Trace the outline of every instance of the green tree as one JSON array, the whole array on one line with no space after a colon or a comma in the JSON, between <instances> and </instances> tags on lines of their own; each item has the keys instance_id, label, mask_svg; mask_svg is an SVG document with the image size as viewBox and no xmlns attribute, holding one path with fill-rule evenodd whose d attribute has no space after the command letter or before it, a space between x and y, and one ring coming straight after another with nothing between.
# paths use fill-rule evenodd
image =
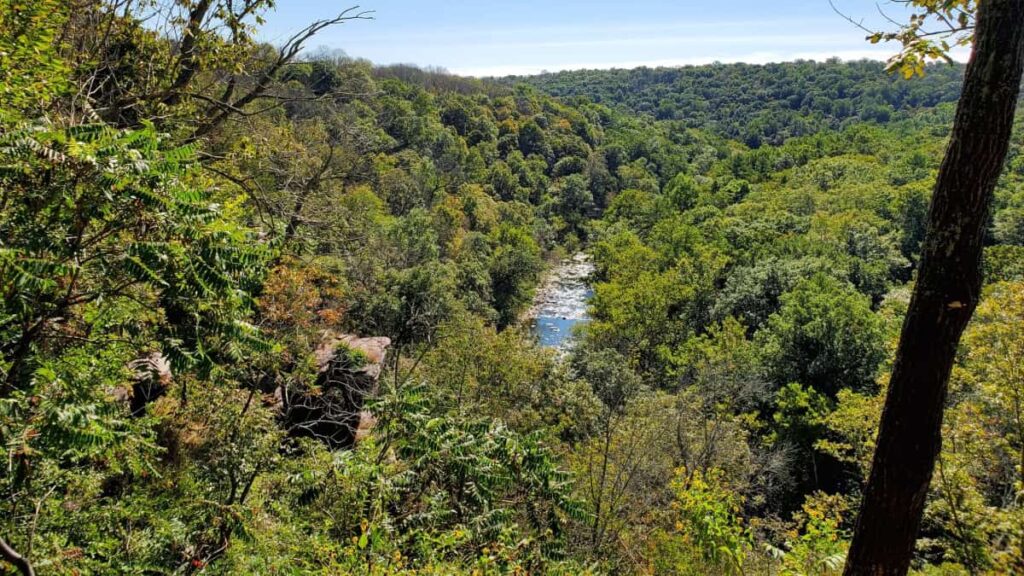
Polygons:
<instances>
[{"instance_id":1,"label":"green tree","mask_svg":"<svg viewBox=\"0 0 1024 576\"><path fill-rule=\"evenodd\" d=\"M705 473L695 473L680 469L671 485L675 496L671 506L671 514L675 519L675 532L662 538L656 564L658 571L682 574L744 574L747 557L753 549L753 537L740 516L742 498L728 487L720 470L711 470Z\"/></svg>"},{"instance_id":2,"label":"green tree","mask_svg":"<svg viewBox=\"0 0 1024 576\"><path fill-rule=\"evenodd\" d=\"M52 98L70 87L70 67L60 56L55 42L64 23L69 15L69 7L56 0L45 0L38 2L24 3L13 0L4 0L0 5L0 83L0 122L6 124L15 121L25 113L32 114L44 108Z\"/></svg>"},{"instance_id":3,"label":"green tree","mask_svg":"<svg viewBox=\"0 0 1024 576\"><path fill-rule=\"evenodd\" d=\"M792 290L781 297L781 306L778 312L769 317L765 325L755 336L769 374L776 384L798 382L832 397L842 389L861 390L871 386L883 354L880 322L871 309L869 300L851 287L823 274L818 274L797 284Z\"/></svg>"},{"instance_id":4,"label":"green tree","mask_svg":"<svg viewBox=\"0 0 1024 576\"><path fill-rule=\"evenodd\" d=\"M498 326L503 327L512 325L532 297L533 288L541 269L540 249L532 238L524 229L503 225L496 230L492 237L492 241L495 245L489 264L489 271L491 279L491 292L498 315Z\"/></svg>"}]
</instances>

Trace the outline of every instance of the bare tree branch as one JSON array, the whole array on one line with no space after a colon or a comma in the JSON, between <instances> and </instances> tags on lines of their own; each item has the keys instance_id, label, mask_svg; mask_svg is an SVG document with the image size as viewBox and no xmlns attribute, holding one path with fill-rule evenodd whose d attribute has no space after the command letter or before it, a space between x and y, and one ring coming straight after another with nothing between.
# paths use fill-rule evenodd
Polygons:
<instances>
[{"instance_id":1,"label":"bare tree branch","mask_svg":"<svg viewBox=\"0 0 1024 576\"><path fill-rule=\"evenodd\" d=\"M285 66L292 62L303 49L306 42L320 32L329 27L353 20L367 20L372 19L372 11L358 11L359 7L355 6L342 11L339 15L331 19L319 20L309 25L292 36L279 48L276 60L261 73L252 88L247 93L231 103L220 103L221 111L210 120L200 125L192 134L191 140L201 138L221 124L230 116L264 95L279 71Z\"/></svg>"},{"instance_id":2,"label":"bare tree branch","mask_svg":"<svg viewBox=\"0 0 1024 576\"><path fill-rule=\"evenodd\" d=\"M31 564L28 560L13 549L9 545L3 538L0 538L0 555L6 561L11 564L24 576L35 576L35 572Z\"/></svg>"}]
</instances>

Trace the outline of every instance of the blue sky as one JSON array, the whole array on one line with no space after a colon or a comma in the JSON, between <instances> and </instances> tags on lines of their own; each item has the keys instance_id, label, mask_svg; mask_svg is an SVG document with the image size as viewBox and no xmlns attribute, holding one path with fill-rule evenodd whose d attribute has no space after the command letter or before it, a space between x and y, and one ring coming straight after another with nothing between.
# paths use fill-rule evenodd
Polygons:
<instances>
[{"instance_id":1,"label":"blue sky","mask_svg":"<svg viewBox=\"0 0 1024 576\"><path fill-rule=\"evenodd\" d=\"M827 0L625 0L621 1L545 0L498 1L494 0L362 0L360 9L373 11L374 20L349 22L320 34L310 45L343 50L351 56L366 58L378 64L401 63L443 67L454 73L478 76L537 73L544 70L698 64L717 61L758 63L834 57L887 59L897 47L867 44L864 33L835 13ZM343 0L279 0L260 36L265 40L277 43L312 20L329 17L357 3ZM884 25L878 6L897 19L904 15L897 5L869 0L833 0L840 10L872 27Z\"/></svg>"}]
</instances>

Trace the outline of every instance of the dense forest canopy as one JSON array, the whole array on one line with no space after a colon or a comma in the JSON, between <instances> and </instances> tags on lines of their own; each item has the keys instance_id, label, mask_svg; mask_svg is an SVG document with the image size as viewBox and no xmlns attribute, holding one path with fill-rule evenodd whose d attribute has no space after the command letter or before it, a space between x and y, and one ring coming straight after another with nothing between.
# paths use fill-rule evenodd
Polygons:
<instances>
[{"instance_id":1,"label":"dense forest canopy","mask_svg":"<svg viewBox=\"0 0 1024 576\"><path fill-rule=\"evenodd\" d=\"M484 81L333 55L305 56L302 47L317 31L360 17L350 10L274 47L253 40L260 18L275 18L263 0L118 1L0 0L0 436L5 462L0 479L0 574L751 574L838 575L868 468L895 347L918 267L930 194L948 137L963 68L936 64L920 79L893 78L880 63L838 61L575 72ZM1018 122L986 236L984 297L959 351L944 428L945 439L912 569L921 574L1004 574L1024 570L1024 427L1020 418L1024 381L1024 135ZM523 316L550 265L583 250L594 262L590 319L565 354L538 347ZM150 10L172 15L153 27Z\"/></svg>"},{"instance_id":2,"label":"dense forest canopy","mask_svg":"<svg viewBox=\"0 0 1024 576\"><path fill-rule=\"evenodd\" d=\"M763 144L779 145L788 138L864 122L885 123L943 103L957 101L963 69L960 65L931 65L925 77L911 79L884 73L885 64L873 61L843 63L834 59L825 62L803 61L768 65L718 64L672 68L638 68L626 70L580 70L501 79L504 84L527 83L560 98L580 96L630 113L646 115L661 120L681 120L689 127L697 128L756 147Z\"/></svg>"}]
</instances>

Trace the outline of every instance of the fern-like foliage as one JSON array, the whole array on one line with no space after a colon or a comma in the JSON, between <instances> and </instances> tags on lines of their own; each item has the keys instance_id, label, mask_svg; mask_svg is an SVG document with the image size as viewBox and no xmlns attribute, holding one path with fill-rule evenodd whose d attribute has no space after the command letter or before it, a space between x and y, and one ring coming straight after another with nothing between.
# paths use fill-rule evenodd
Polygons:
<instances>
[{"instance_id":1,"label":"fern-like foliage","mask_svg":"<svg viewBox=\"0 0 1024 576\"><path fill-rule=\"evenodd\" d=\"M421 386L408 385L404 389L384 394L373 409L382 416L376 433L391 440L386 448L400 464L398 473L374 466L373 473L378 478L369 485L386 485L390 488L376 492L390 501L389 508L402 511L392 517L377 519L377 530L390 533L390 540L401 539L403 552L426 562L471 559L514 538L518 548L517 561L540 573L545 563L563 557L565 550L565 529L570 519L583 520L586 514L584 504L571 496L570 475L559 467L556 454L543 442L541 433L522 435L496 420L474 417L436 416L431 408L430 394ZM306 494L312 500L329 496L315 491Z\"/></svg>"},{"instance_id":2,"label":"fern-like foliage","mask_svg":"<svg viewBox=\"0 0 1024 576\"><path fill-rule=\"evenodd\" d=\"M3 295L4 378L8 389L25 386L38 363L32 358L57 341L77 321L84 306L125 298L145 301L163 316L155 335L158 345L172 361L174 370L196 369L207 374L219 363L238 360L237 342L265 348L254 329L243 322L251 303L248 293L256 286L267 255L253 240L249 231L222 218L219 207L191 185L193 146L166 149L160 136L151 125L138 130L116 130L104 125L80 125L62 129L35 124L0 135L0 185L4 190L3 210L0 214L0 291Z\"/></svg>"},{"instance_id":3,"label":"fern-like foliage","mask_svg":"<svg viewBox=\"0 0 1024 576\"><path fill-rule=\"evenodd\" d=\"M190 147L169 148L153 126L121 131L102 124L56 127L42 122L0 130L0 440L9 472L0 478L0 498L11 504L6 534L29 534L27 524L51 492L71 492L87 478L102 469L111 477L154 474L153 458L158 452L147 418L132 418L120 400L131 394L131 361L161 351L181 386L268 346L249 320L252 298L268 257L248 229L229 220L196 183L201 182L193 167L194 150Z\"/></svg>"}]
</instances>

